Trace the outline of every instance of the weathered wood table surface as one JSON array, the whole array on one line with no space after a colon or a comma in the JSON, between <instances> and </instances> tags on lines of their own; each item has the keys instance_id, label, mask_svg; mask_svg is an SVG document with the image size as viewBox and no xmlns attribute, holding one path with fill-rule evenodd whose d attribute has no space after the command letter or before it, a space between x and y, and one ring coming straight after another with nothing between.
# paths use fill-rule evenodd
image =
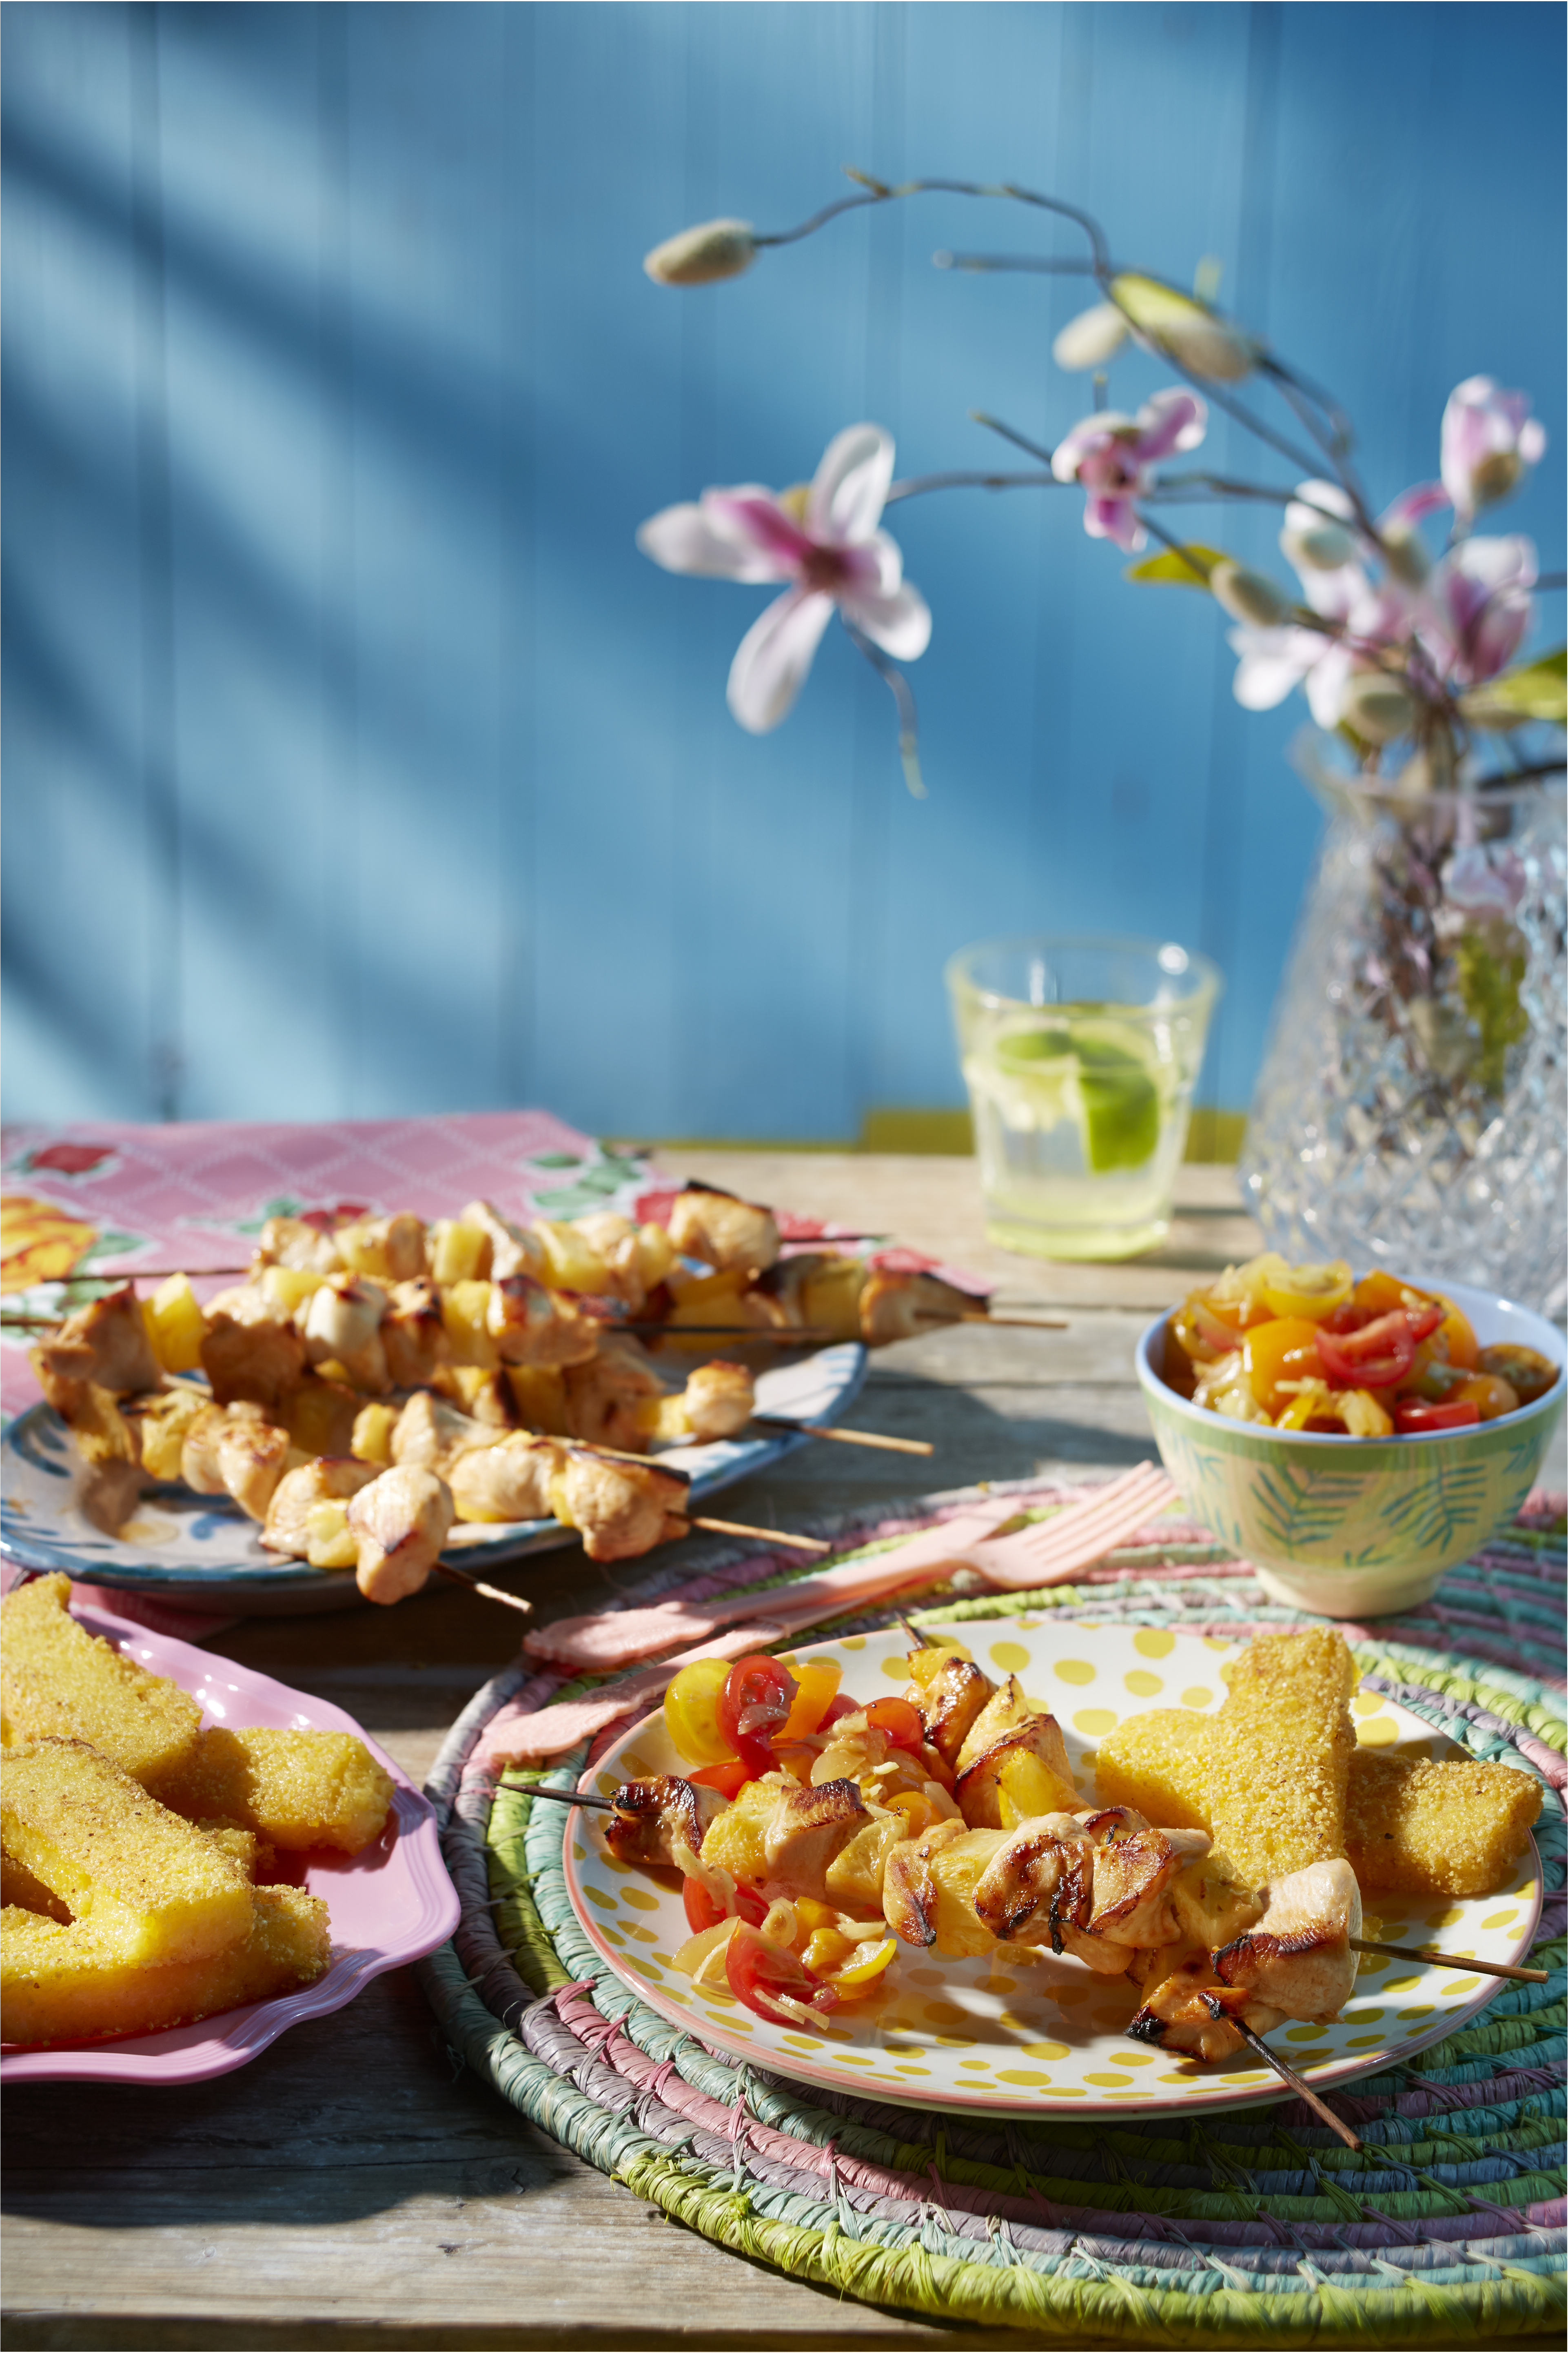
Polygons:
<instances>
[{"instance_id":1,"label":"weathered wood table surface","mask_svg":"<svg viewBox=\"0 0 1568 2353\"><path fill-rule=\"evenodd\" d=\"M3 2339L10 2347L903 2347L1036 2341L935 2327L846 2302L751 2265L678 2225L575 2158L450 2063L411 1971L377 1979L350 2009L296 2029L242 2071L205 2085L155 2092L109 2085L19 2087L5 2102ZM969 1482L1091 1464L1120 1466L1154 1454L1131 1364L1141 1325L1201 1277L1258 1246L1227 1168L1188 1166L1168 1247L1117 1267L1033 1264L985 1244L972 1162L901 1156L698 1152L669 1165L749 1195L894 1236L989 1277L1005 1307L1060 1310L1070 1321L1061 1334L955 1328L879 1352L851 1421L934 1441L931 1461L826 1445L807 1448L725 1494L725 1513L770 1525ZM419 1780L472 1691L511 1657L515 1635L503 1612L448 1588L390 1610L244 1622L210 1647L346 1707ZM633 1581L631 1563L605 1572L566 1550L499 1576L531 1594L542 1619L581 1609Z\"/></svg>"}]
</instances>

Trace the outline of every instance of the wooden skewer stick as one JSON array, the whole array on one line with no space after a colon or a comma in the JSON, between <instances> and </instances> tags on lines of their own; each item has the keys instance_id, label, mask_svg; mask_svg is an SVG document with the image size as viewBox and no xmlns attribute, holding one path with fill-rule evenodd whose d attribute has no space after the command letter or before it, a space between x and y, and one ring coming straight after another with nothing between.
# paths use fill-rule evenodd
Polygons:
<instances>
[{"instance_id":1,"label":"wooden skewer stick","mask_svg":"<svg viewBox=\"0 0 1568 2353\"><path fill-rule=\"evenodd\" d=\"M1352 2151L1359 2151L1363 2145L1359 2137L1332 2110L1304 2079L1258 2034L1240 2021L1233 2018L1230 2021L1255 2053L1264 2061Z\"/></svg>"},{"instance_id":2,"label":"wooden skewer stick","mask_svg":"<svg viewBox=\"0 0 1568 2353\"><path fill-rule=\"evenodd\" d=\"M795 1535L708 1516L687 1515L687 1525L690 1528L754 1538L771 1545L781 1546L819 1556L830 1553L833 1548L830 1544Z\"/></svg>"},{"instance_id":3,"label":"wooden skewer stick","mask_svg":"<svg viewBox=\"0 0 1568 2353\"><path fill-rule=\"evenodd\" d=\"M784 1431L797 1431L805 1435L847 1444L929 1457L935 1451L932 1443L797 1420L790 1417L754 1415L752 1419L761 1427Z\"/></svg>"},{"instance_id":4,"label":"wooden skewer stick","mask_svg":"<svg viewBox=\"0 0 1568 2353\"><path fill-rule=\"evenodd\" d=\"M537 1785L521 1793L532 1797L539 1797L572 1805L610 1811L618 1810L611 1799L577 1790L569 1790Z\"/></svg>"},{"instance_id":5,"label":"wooden skewer stick","mask_svg":"<svg viewBox=\"0 0 1568 2353\"><path fill-rule=\"evenodd\" d=\"M955 1317L917 1310L917 1321L944 1326L953 1322L970 1324L985 1324L999 1328L1020 1328L1044 1330L1064 1330L1070 1327L1066 1320L991 1314L978 1309L961 1313Z\"/></svg>"},{"instance_id":6,"label":"wooden skewer stick","mask_svg":"<svg viewBox=\"0 0 1568 2353\"><path fill-rule=\"evenodd\" d=\"M521 1614L532 1614L532 1604L527 1599L510 1594L486 1582L472 1573L443 1561L437 1561L436 1567L440 1575L470 1589L484 1598L502 1605Z\"/></svg>"},{"instance_id":7,"label":"wooden skewer stick","mask_svg":"<svg viewBox=\"0 0 1568 2353\"><path fill-rule=\"evenodd\" d=\"M1406 1947L1382 1941L1352 1937L1348 1940L1352 1949L1363 1953L1370 1953L1445 1968L1458 1971L1480 1973L1523 1983L1543 1984L1550 1981L1549 1970L1497 1963L1444 1953L1435 1949Z\"/></svg>"},{"instance_id":8,"label":"wooden skewer stick","mask_svg":"<svg viewBox=\"0 0 1568 2353\"><path fill-rule=\"evenodd\" d=\"M841 1343L844 1335L823 1329L798 1327L738 1327L727 1324L679 1324L660 1320L605 1321L600 1328L608 1332L620 1332L667 1338L699 1337L722 1337L737 1345L762 1342L782 1346L809 1345L814 1346Z\"/></svg>"}]
</instances>

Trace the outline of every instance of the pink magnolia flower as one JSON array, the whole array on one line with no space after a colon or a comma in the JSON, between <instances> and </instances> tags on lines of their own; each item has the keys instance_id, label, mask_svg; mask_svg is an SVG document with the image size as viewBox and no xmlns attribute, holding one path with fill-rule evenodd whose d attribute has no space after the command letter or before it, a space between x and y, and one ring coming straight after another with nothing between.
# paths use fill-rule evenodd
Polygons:
<instances>
[{"instance_id":1,"label":"pink magnolia flower","mask_svg":"<svg viewBox=\"0 0 1568 2353\"><path fill-rule=\"evenodd\" d=\"M1426 584L1416 618L1416 633L1441 676L1463 687L1495 678L1512 659L1529 627L1532 607L1530 592L1537 577L1536 550L1528 537L1515 536L1462 539L1435 568Z\"/></svg>"},{"instance_id":2,"label":"pink magnolia flower","mask_svg":"<svg viewBox=\"0 0 1568 2353\"><path fill-rule=\"evenodd\" d=\"M1135 553L1145 544L1147 536L1136 515L1132 501L1152 487L1153 465L1170 454L1195 448L1206 431L1206 405L1191 392L1172 388L1154 395L1133 417L1109 410L1082 419L1059 441L1052 456L1052 472L1059 481L1079 481L1089 491L1084 518L1087 534L1111 540L1127 553Z\"/></svg>"},{"instance_id":3,"label":"pink magnolia flower","mask_svg":"<svg viewBox=\"0 0 1568 2353\"><path fill-rule=\"evenodd\" d=\"M1446 405L1441 426L1441 477L1462 526L1468 528L1479 508L1507 497L1544 452L1547 438L1540 423L1530 417L1530 400L1523 393L1505 391L1492 378L1478 375L1457 386Z\"/></svg>"},{"instance_id":4,"label":"pink magnolia flower","mask_svg":"<svg viewBox=\"0 0 1568 2353\"><path fill-rule=\"evenodd\" d=\"M1297 486L1296 498L1287 507L1279 543L1298 572L1304 603L1338 629L1336 635L1292 622L1266 629L1243 626L1229 632L1229 643L1239 658L1232 691L1244 708L1272 709L1298 685L1303 686L1315 722L1328 730L1339 723L1349 682L1357 670L1375 668L1370 653L1401 636L1406 602L1391 583L1374 584L1360 560L1361 542L1353 532L1354 508L1344 491L1333 483L1307 480Z\"/></svg>"},{"instance_id":5,"label":"pink magnolia flower","mask_svg":"<svg viewBox=\"0 0 1568 2353\"><path fill-rule=\"evenodd\" d=\"M636 534L638 548L666 569L750 582L788 582L786 593L768 606L741 642L731 669L726 694L733 717L751 733L766 733L778 725L792 708L834 609L885 652L900 661L917 659L929 644L932 618L921 596L902 578L901 551L879 524L893 472L894 441L880 427L864 423L846 429L830 443L805 497L751 485L705 491L700 501L668 507L644 523Z\"/></svg>"}]
</instances>

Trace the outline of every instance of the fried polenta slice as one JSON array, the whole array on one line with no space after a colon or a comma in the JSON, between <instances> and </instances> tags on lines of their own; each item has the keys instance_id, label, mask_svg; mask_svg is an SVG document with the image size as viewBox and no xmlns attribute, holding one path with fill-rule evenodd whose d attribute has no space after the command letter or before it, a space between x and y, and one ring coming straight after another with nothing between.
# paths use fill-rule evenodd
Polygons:
<instances>
[{"instance_id":1,"label":"fried polenta slice","mask_svg":"<svg viewBox=\"0 0 1568 2353\"><path fill-rule=\"evenodd\" d=\"M1226 1699L1213 1722L1208 1754L1210 1831L1249 1884L1263 1885L1310 1865L1344 1856L1347 1778L1357 1739L1348 1704L1360 1678L1344 1637L1332 1629L1311 1628L1252 1641L1233 1662Z\"/></svg>"},{"instance_id":2,"label":"fried polenta slice","mask_svg":"<svg viewBox=\"0 0 1568 2353\"><path fill-rule=\"evenodd\" d=\"M63 1925L68 1924L71 1917L68 1908L26 1867L11 1855L0 1850L0 1907L14 1907L47 1916Z\"/></svg>"},{"instance_id":3,"label":"fried polenta slice","mask_svg":"<svg viewBox=\"0 0 1568 2353\"><path fill-rule=\"evenodd\" d=\"M260 1728L233 1730L217 1726L205 1731L191 1761L169 1790L169 1803L195 1820L219 1819L250 1829L275 1848L295 1851L328 1845L353 1855L382 1833L392 1804L395 1784L360 1739L346 1733Z\"/></svg>"},{"instance_id":4,"label":"fried polenta slice","mask_svg":"<svg viewBox=\"0 0 1568 2353\"><path fill-rule=\"evenodd\" d=\"M289 1991L320 1977L331 1956L327 1905L300 1889L279 1887L247 1891L247 1916L243 1936L225 1951L148 1968L130 1962L116 1941L79 1920L68 1926L14 1907L0 1913L0 2032L7 2042L36 2045L154 2032Z\"/></svg>"},{"instance_id":5,"label":"fried polenta slice","mask_svg":"<svg viewBox=\"0 0 1568 2353\"><path fill-rule=\"evenodd\" d=\"M1169 1709L1145 1712L1124 1720L1100 1741L1095 1767L1097 1795L1102 1807L1127 1806L1142 1814L1150 1822L1163 1828L1210 1830L1208 1747L1214 1717L1189 1710Z\"/></svg>"},{"instance_id":6,"label":"fried polenta slice","mask_svg":"<svg viewBox=\"0 0 1568 2353\"><path fill-rule=\"evenodd\" d=\"M200 1960L242 1940L249 1930L252 1889L234 1861L199 1830L157 1803L119 1767L83 1742L49 1740L0 1753L0 1834L5 1850L102 1940L115 1945L127 1961L153 1964Z\"/></svg>"},{"instance_id":7,"label":"fried polenta slice","mask_svg":"<svg viewBox=\"0 0 1568 2353\"><path fill-rule=\"evenodd\" d=\"M199 1704L171 1680L152 1673L100 1638L92 1637L68 1612L69 1578L54 1573L19 1588L0 1603L0 1725L6 1744L60 1738L85 1740L157 1796L165 1781L193 1759L201 1732Z\"/></svg>"},{"instance_id":8,"label":"fried polenta slice","mask_svg":"<svg viewBox=\"0 0 1568 2353\"><path fill-rule=\"evenodd\" d=\"M1509 1766L1461 1758L1436 1761L1401 1757L1373 1750L1358 1750L1352 1763L1347 1807L1346 1851L1363 1893L1444 1894L1459 1897L1494 1894L1506 1884L1542 1807L1542 1787L1530 1773Z\"/></svg>"}]
</instances>

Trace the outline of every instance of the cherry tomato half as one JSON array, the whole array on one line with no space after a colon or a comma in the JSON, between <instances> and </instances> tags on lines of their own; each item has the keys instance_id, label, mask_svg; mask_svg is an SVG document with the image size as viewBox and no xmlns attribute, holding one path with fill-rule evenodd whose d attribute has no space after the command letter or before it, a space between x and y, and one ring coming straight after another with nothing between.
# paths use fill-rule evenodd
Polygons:
<instances>
[{"instance_id":1,"label":"cherry tomato half","mask_svg":"<svg viewBox=\"0 0 1568 2353\"><path fill-rule=\"evenodd\" d=\"M737 1661L728 1674L717 1708L718 1725L730 1749L748 1767L751 1778L757 1778L773 1768L773 1736L780 1732L789 1718L797 1685L779 1661L765 1654L751 1654Z\"/></svg>"},{"instance_id":2,"label":"cherry tomato half","mask_svg":"<svg viewBox=\"0 0 1568 2353\"><path fill-rule=\"evenodd\" d=\"M718 1763L732 1753L731 1744L719 1731L717 1706L730 1672L729 1662L710 1656L688 1662L674 1678L665 1694L664 1718L674 1746L684 1761L704 1765Z\"/></svg>"},{"instance_id":3,"label":"cherry tomato half","mask_svg":"<svg viewBox=\"0 0 1568 2353\"><path fill-rule=\"evenodd\" d=\"M792 1953L764 1942L753 1928L742 1924L732 1932L726 1947L725 1967L730 1988L739 2000L761 2018L778 2024L799 2025L795 2012L782 2007L775 1999L778 1995L818 2011L836 2008L838 1998L834 1989L808 1971Z\"/></svg>"},{"instance_id":4,"label":"cherry tomato half","mask_svg":"<svg viewBox=\"0 0 1568 2353\"><path fill-rule=\"evenodd\" d=\"M731 1802L738 1796L741 1789L752 1776L740 1758L731 1757L689 1772L684 1777L692 1783L713 1788Z\"/></svg>"},{"instance_id":5,"label":"cherry tomato half","mask_svg":"<svg viewBox=\"0 0 1568 2353\"><path fill-rule=\"evenodd\" d=\"M694 1935L717 1925L726 1916L702 1881L689 1876L683 1879L682 1896L687 1919ZM742 1921L759 1927L766 1916L768 1906L765 1901L750 1888L737 1885L735 1893L738 1915Z\"/></svg>"},{"instance_id":6,"label":"cherry tomato half","mask_svg":"<svg viewBox=\"0 0 1568 2353\"><path fill-rule=\"evenodd\" d=\"M1410 1372L1418 1343L1431 1335L1443 1321L1444 1310L1436 1301L1420 1312L1399 1307L1351 1331L1332 1330L1333 1316L1317 1329L1317 1352L1326 1378L1337 1388L1393 1388Z\"/></svg>"},{"instance_id":7,"label":"cherry tomato half","mask_svg":"<svg viewBox=\"0 0 1568 2353\"><path fill-rule=\"evenodd\" d=\"M900 1697L889 1696L876 1700L866 1708L868 1726L881 1731L895 1746L918 1752L925 1743L925 1726L920 1712L911 1703Z\"/></svg>"},{"instance_id":8,"label":"cherry tomato half","mask_svg":"<svg viewBox=\"0 0 1568 2353\"><path fill-rule=\"evenodd\" d=\"M1402 1398L1396 1402L1394 1412L1395 1429L1402 1434L1417 1434L1427 1431L1448 1430L1478 1424L1481 1418L1479 1406L1472 1400L1457 1399L1444 1402L1430 1402L1415 1398Z\"/></svg>"}]
</instances>

